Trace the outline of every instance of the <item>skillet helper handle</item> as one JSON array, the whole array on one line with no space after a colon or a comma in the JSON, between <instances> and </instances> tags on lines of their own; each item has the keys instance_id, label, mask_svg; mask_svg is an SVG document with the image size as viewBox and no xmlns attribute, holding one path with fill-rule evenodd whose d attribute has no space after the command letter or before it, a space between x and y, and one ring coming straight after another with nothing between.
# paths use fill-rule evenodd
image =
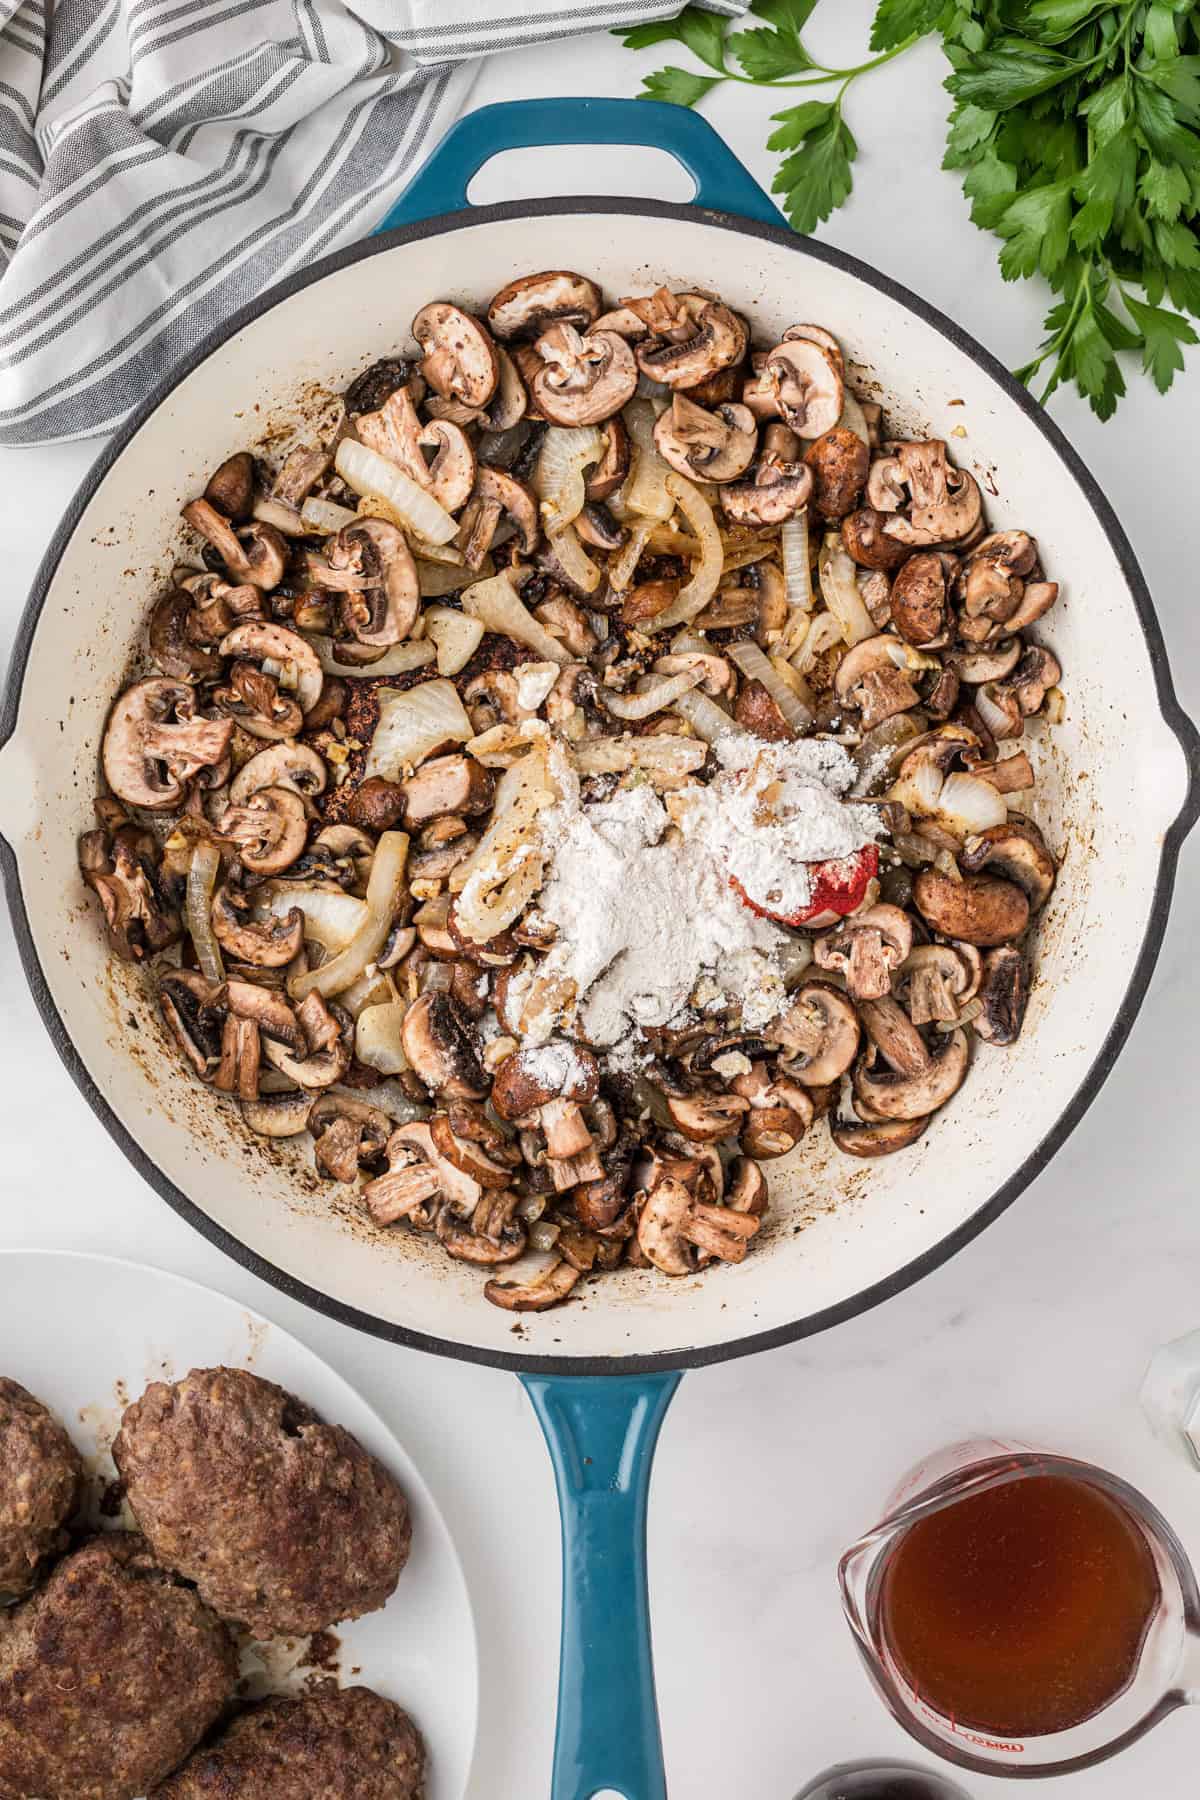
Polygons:
<instances>
[{"instance_id":1,"label":"skillet helper handle","mask_svg":"<svg viewBox=\"0 0 1200 1800\"><path fill-rule=\"evenodd\" d=\"M559 97L495 103L470 112L451 127L377 229L384 231L439 215L469 209L467 190L472 179L493 156L512 149L556 145L633 145L663 149L682 165L697 184L692 204L787 229L787 222L767 194L707 121L689 109L661 102L603 98Z\"/></svg>"},{"instance_id":2,"label":"skillet helper handle","mask_svg":"<svg viewBox=\"0 0 1200 1800\"><path fill-rule=\"evenodd\" d=\"M676 1372L631 1378L521 1376L541 1424L554 1467L563 1531L563 1599L557 1729L550 1800L590 1800L593 1795L612 1792L627 1800L666 1800L666 1788L652 1663L646 1553L647 1500L651 1465L662 1420L680 1379Z\"/></svg>"}]
</instances>

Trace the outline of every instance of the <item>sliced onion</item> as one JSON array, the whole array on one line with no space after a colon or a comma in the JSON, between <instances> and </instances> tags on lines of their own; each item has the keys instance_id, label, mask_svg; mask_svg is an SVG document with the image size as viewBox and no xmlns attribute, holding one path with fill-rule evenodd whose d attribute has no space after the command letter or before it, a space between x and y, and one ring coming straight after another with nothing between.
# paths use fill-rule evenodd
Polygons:
<instances>
[{"instance_id":1,"label":"sliced onion","mask_svg":"<svg viewBox=\"0 0 1200 1800\"><path fill-rule=\"evenodd\" d=\"M807 511L803 508L784 522L781 534L782 562L785 579L787 603L805 614L811 612L813 604Z\"/></svg>"},{"instance_id":2,"label":"sliced onion","mask_svg":"<svg viewBox=\"0 0 1200 1800\"><path fill-rule=\"evenodd\" d=\"M409 1006L403 1000L367 1006L358 1015L355 1034L355 1054L359 1061L387 1076L402 1074L410 1066L401 1045L401 1027Z\"/></svg>"},{"instance_id":3,"label":"sliced onion","mask_svg":"<svg viewBox=\"0 0 1200 1800\"><path fill-rule=\"evenodd\" d=\"M338 1004L356 1020L367 1007L383 1005L396 1000L395 990L386 972L375 969L366 973L338 996ZM414 943L416 931L409 928Z\"/></svg>"},{"instance_id":4,"label":"sliced onion","mask_svg":"<svg viewBox=\"0 0 1200 1800\"><path fill-rule=\"evenodd\" d=\"M569 523L548 531L549 546L567 581L586 595L592 595L601 583L601 571L586 553L573 524Z\"/></svg>"},{"instance_id":5,"label":"sliced onion","mask_svg":"<svg viewBox=\"0 0 1200 1800\"><path fill-rule=\"evenodd\" d=\"M572 659L565 647L547 631L522 603L512 584L511 572L507 572L476 583L462 591L463 612L481 621L486 629L508 637L535 650L542 659L564 664Z\"/></svg>"},{"instance_id":6,"label":"sliced onion","mask_svg":"<svg viewBox=\"0 0 1200 1800\"><path fill-rule=\"evenodd\" d=\"M376 661L365 664L344 664L336 658L333 640L326 636L311 635L308 639L317 655L322 669L326 674L354 677L403 674L426 665L435 660L436 648L431 642L409 640L389 647Z\"/></svg>"},{"instance_id":7,"label":"sliced onion","mask_svg":"<svg viewBox=\"0 0 1200 1800\"><path fill-rule=\"evenodd\" d=\"M629 587L639 562L654 529L653 521L642 519L630 525L625 542L610 563L608 569L609 585L614 592L622 592Z\"/></svg>"},{"instance_id":8,"label":"sliced onion","mask_svg":"<svg viewBox=\"0 0 1200 1800\"><path fill-rule=\"evenodd\" d=\"M800 646L790 660L799 673L804 674L816 662L817 658L833 647L844 642L841 623L833 612L823 611L814 617Z\"/></svg>"},{"instance_id":9,"label":"sliced onion","mask_svg":"<svg viewBox=\"0 0 1200 1800\"><path fill-rule=\"evenodd\" d=\"M255 499L252 509L252 516L257 520L270 524L286 535L295 536L305 535L306 529L301 513L292 505L269 496L260 496Z\"/></svg>"},{"instance_id":10,"label":"sliced onion","mask_svg":"<svg viewBox=\"0 0 1200 1800\"><path fill-rule=\"evenodd\" d=\"M604 448L600 432L596 427L567 428L551 426L546 432L542 442L532 484L541 501L545 526L548 532L554 532L578 517L585 503L585 484L582 470L601 461Z\"/></svg>"},{"instance_id":11,"label":"sliced onion","mask_svg":"<svg viewBox=\"0 0 1200 1800\"><path fill-rule=\"evenodd\" d=\"M941 791L937 821L960 835L981 832L1004 823L1007 817L1007 807L1004 797L985 780L965 773L955 773L947 777Z\"/></svg>"},{"instance_id":12,"label":"sliced onion","mask_svg":"<svg viewBox=\"0 0 1200 1800\"><path fill-rule=\"evenodd\" d=\"M581 774L617 773L636 768L681 777L694 772L703 765L707 755L706 745L693 739L671 734L655 734L637 737L603 737L586 740L571 746L572 759Z\"/></svg>"},{"instance_id":13,"label":"sliced onion","mask_svg":"<svg viewBox=\"0 0 1200 1800\"><path fill-rule=\"evenodd\" d=\"M685 623L702 611L715 594L723 569L723 546L711 506L694 484L672 470L665 484L684 515L698 542L700 556L689 580L666 610L643 624L642 628L648 635Z\"/></svg>"},{"instance_id":14,"label":"sliced onion","mask_svg":"<svg viewBox=\"0 0 1200 1800\"><path fill-rule=\"evenodd\" d=\"M451 608L432 606L425 609L424 618L427 632L436 648L438 674L444 676L453 676L463 669L479 645L484 634L484 627L481 621Z\"/></svg>"},{"instance_id":15,"label":"sliced onion","mask_svg":"<svg viewBox=\"0 0 1200 1800\"><path fill-rule=\"evenodd\" d=\"M732 719L716 702L702 692L694 691L682 695L674 701L673 710L689 724L699 737L709 744L715 744L721 736L736 728Z\"/></svg>"},{"instance_id":16,"label":"sliced onion","mask_svg":"<svg viewBox=\"0 0 1200 1800\"><path fill-rule=\"evenodd\" d=\"M675 502L667 486L667 480L672 471L659 452L653 438L656 414L650 402L644 399L631 402L624 411L624 417L633 450L633 466L631 474L622 489L622 501L629 512L664 521L670 518L675 508Z\"/></svg>"},{"instance_id":17,"label":"sliced onion","mask_svg":"<svg viewBox=\"0 0 1200 1800\"><path fill-rule=\"evenodd\" d=\"M371 1088L354 1088L338 1083L332 1084L329 1091L355 1100L381 1111L401 1125L428 1117L431 1110L429 1106L412 1100L397 1080L388 1079Z\"/></svg>"},{"instance_id":18,"label":"sliced onion","mask_svg":"<svg viewBox=\"0 0 1200 1800\"><path fill-rule=\"evenodd\" d=\"M642 691L631 695L621 694L602 686L597 691L597 698L606 711L614 717L626 721L640 721L666 709L683 696L699 686L703 678L703 671L681 673L653 684Z\"/></svg>"},{"instance_id":19,"label":"sliced onion","mask_svg":"<svg viewBox=\"0 0 1200 1800\"><path fill-rule=\"evenodd\" d=\"M864 412L858 400L849 387L845 386L843 392L843 407L837 426L852 431L870 450L871 446L870 433Z\"/></svg>"},{"instance_id":20,"label":"sliced onion","mask_svg":"<svg viewBox=\"0 0 1200 1800\"><path fill-rule=\"evenodd\" d=\"M858 587L855 564L845 549L839 532L828 532L823 542L818 565L821 592L828 608L838 620L846 643L852 646L868 637L876 635L877 629L868 612Z\"/></svg>"},{"instance_id":21,"label":"sliced onion","mask_svg":"<svg viewBox=\"0 0 1200 1800\"><path fill-rule=\"evenodd\" d=\"M284 917L296 907L304 915L304 939L316 943L332 954L339 953L351 940L366 918L366 905L363 900L338 889L281 882L264 891L263 908L269 916Z\"/></svg>"},{"instance_id":22,"label":"sliced onion","mask_svg":"<svg viewBox=\"0 0 1200 1800\"><path fill-rule=\"evenodd\" d=\"M406 528L433 545L449 543L459 530L455 520L436 500L393 463L367 446L347 437L339 441L335 455L335 466L339 475L356 493L384 501Z\"/></svg>"},{"instance_id":23,"label":"sliced onion","mask_svg":"<svg viewBox=\"0 0 1200 1800\"><path fill-rule=\"evenodd\" d=\"M303 503L300 513L301 520L305 526L322 535L332 535L355 523L358 517L357 512L325 499L309 496Z\"/></svg>"},{"instance_id":24,"label":"sliced onion","mask_svg":"<svg viewBox=\"0 0 1200 1800\"><path fill-rule=\"evenodd\" d=\"M902 804L915 819L931 818L937 814L944 780L941 770L931 755L918 755L889 791L887 798Z\"/></svg>"},{"instance_id":25,"label":"sliced onion","mask_svg":"<svg viewBox=\"0 0 1200 1800\"><path fill-rule=\"evenodd\" d=\"M851 798L866 797L891 777L898 764L908 753L914 739L922 735L921 720L911 712L893 714L866 733L852 754L858 772L851 790Z\"/></svg>"},{"instance_id":26,"label":"sliced onion","mask_svg":"<svg viewBox=\"0 0 1200 1800\"><path fill-rule=\"evenodd\" d=\"M420 594L423 599L435 599L459 592L466 586L494 573L494 562L489 554L479 569L469 570L463 566L438 563L421 558L415 559Z\"/></svg>"},{"instance_id":27,"label":"sliced onion","mask_svg":"<svg viewBox=\"0 0 1200 1800\"><path fill-rule=\"evenodd\" d=\"M539 890L544 879L545 855L539 817L559 797L550 774L548 748L540 743L504 773L497 786L491 822L474 853L452 873L450 885L459 892L455 910L456 929L473 942L486 942L513 923Z\"/></svg>"},{"instance_id":28,"label":"sliced onion","mask_svg":"<svg viewBox=\"0 0 1200 1800\"><path fill-rule=\"evenodd\" d=\"M750 642L730 644L727 654L747 679L758 681L767 692L791 728L802 733L811 725L814 713L786 683L757 644Z\"/></svg>"},{"instance_id":29,"label":"sliced onion","mask_svg":"<svg viewBox=\"0 0 1200 1800\"><path fill-rule=\"evenodd\" d=\"M209 982L220 984L225 978L223 959L212 928L211 913L213 891L220 866L220 852L217 846L209 843L198 843L193 850L186 885L186 920L201 971Z\"/></svg>"},{"instance_id":30,"label":"sliced onion","mask_svg":"<svg viewBox=\"0 0 1200 1800\"><path fill-rule=\"evenodd\" d=\"M381 777L396 783L439 747L449 742L463 743L474 735L474 728L451 681L440 679L423 682L404 692L381 690L379 715L364 770L366 778Z\"/></svg>"},{"instance_id":31,"label":"sliced onion","mask_svg":"<svg viewBox=\"0 0 1200 1800\"><path fill-rule=\"evenodd\" d=\"M357 931L342 950L317 970L293 977L288 983L289 993L298 1001L314 991L325 997L339 993L357 980L382 950L405 892L405 869L409 845L408 834L397 831L387 831L380 836L371 865L366 894L366 914Z\"/></svg>"}]
</instances>

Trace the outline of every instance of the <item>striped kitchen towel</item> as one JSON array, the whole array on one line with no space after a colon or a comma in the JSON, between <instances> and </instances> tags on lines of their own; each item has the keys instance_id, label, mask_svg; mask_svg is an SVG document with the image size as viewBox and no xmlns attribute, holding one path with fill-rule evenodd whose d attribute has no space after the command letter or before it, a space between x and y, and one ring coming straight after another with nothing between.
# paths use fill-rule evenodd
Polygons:
<instances>
[{"instance_id":1,"label":"striped kitchen towel","mask_svg":"<svg viewBox=\"0 0 1200 1800\"><path fill-rule=\"evenodd\" d=\"M25 444L86 436L114 428L187 351L233 311L275 282L370 231L466 102L480 56L492 51L675 15L681 0L0 0L0 444ZM714 12L740 16L749 0L702 0Z\"/></svg>"}]
</instances>

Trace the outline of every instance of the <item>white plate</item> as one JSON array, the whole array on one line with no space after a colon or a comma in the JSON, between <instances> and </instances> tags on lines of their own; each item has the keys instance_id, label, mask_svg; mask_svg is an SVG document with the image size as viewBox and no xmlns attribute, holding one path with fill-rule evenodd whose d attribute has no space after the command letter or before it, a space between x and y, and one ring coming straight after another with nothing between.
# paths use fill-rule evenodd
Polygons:
<instances>
[{"instance_id":1,"label":"white plate","mask_svg":"<svg viewBox=\"0 0 1200 1800\"><path fill-rule=\"evenodd\" d=\"M412 1552L395 1594L382 1611L334 1630L341 1643L337 1669L344 1686L360 1682L405 1706L423 1731L429 1755L428 1800L461 1800L466 1790L477 1726L478 1652L465 1580L445 1522L413 1462L383 1423L345 1381L302 1344L268 1320L218 1293L156 1269L97 1256L13 1250L0 1254L0 1372L23 1384L58 1415L93 1469L112 1474L108 1451L125 1403L138 1397L151 1379L178 1379L194 1367L225 1365L248 1368L294 1393L330 1422L341 1424L396 1475L410 1503L413 1525ZM268 1663L277 1673L295 1659L282 1644L273 1647Z\"/></svg>"}]
</instances>

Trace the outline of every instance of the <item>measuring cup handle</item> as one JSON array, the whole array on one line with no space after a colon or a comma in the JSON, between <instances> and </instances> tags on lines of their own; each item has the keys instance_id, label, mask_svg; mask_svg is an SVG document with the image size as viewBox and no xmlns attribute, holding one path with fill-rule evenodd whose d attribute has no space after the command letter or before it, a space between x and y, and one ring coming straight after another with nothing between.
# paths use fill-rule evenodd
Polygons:
<instances>
[{"instance_id":1,"label":"measuring cup handle","mask_svg":"<svg viewBox=\"0 0 1200 1800\"><path fill-rule=\"evenodd\" d=\"M583 1800L609 1790L627 1800L667 1800L652 1661L646 1556L646 1518L650 1469L661 1423L681 1377L669 1374L626 1378L521 1376L545 1434L555 1472L563 1532L563 1598L557 1728L550 1800Z\"/></svg>"},{"instance_id":2,"label":"measuring cup handle","mask_svg":"<svg viewBox=\"0 0 1200 1800\"><path fill-rule=\"evenodd\" d=\"M663 149L685 168L697 185L693 204L785 228L787 222L758 183L705 119L689 109L664 102L582 97L555 97L497 103L472 111L451 127L377 229L381 231L469 208L468 187L475 174L494 156L510 149L559 145L634 145Z\"/></svg>"}]
</instances>

